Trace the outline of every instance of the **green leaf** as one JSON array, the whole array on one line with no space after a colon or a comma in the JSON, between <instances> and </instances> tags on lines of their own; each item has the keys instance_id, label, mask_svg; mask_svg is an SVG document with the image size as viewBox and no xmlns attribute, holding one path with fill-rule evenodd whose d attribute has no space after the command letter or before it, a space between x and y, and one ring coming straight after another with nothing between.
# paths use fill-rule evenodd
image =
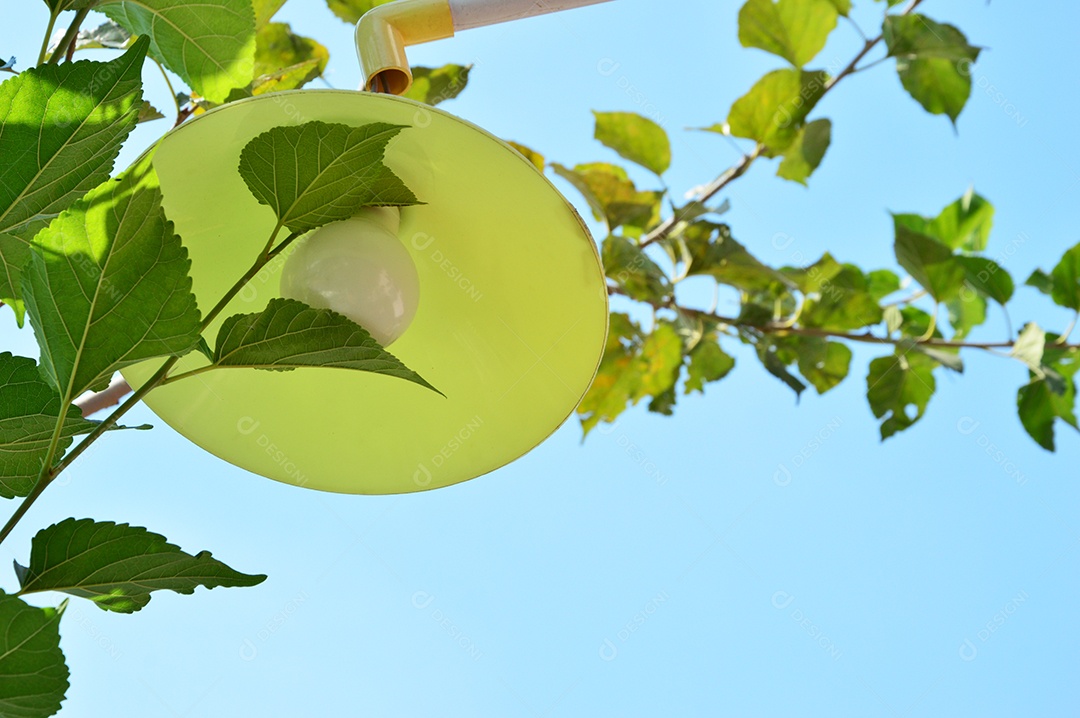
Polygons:
<instances>
[{"instance_id":1,"label":"green leaf","mask_svg":"<svg viewBox=\"0 0 1080 718\"><path fill-rule=\"evenodd\" d=\"M786 358L779 357L779 348L776 342L763 339L756 344L757 355L765 369L771 374L780 380L795 392L797 399L806 388L805 384L788 371Z\"/></svg>"},{"instance_id":2,"label":"green leaf","mask_svg":"<svg viewBox=\"0 0 1080 718\"><path fill-rule=\"evenodd\" d=\"M831 121L827 119L820 119L807 124L800 130L792 144L785 152L777 172L780 177L806 185L809 177L819 166L831 141Z\"/></svg>"},{"instance_id":3,"label":"green leaf","mask_svg":"<svg viewBox=\"0 0 1080 718\"><path fill-rule=\"evenodd\" d=\"M0 234L0 302L11 307L15 313L18 326L23 327L25 311L25 305L21 298L20 281L23 267L30 258L30 247L29 243L18 237L6 234Z\"/></svg>"},{"instance_id":4,"label":"green leaf","mask_svg":"<svg viewBox=\"0 0 1080 718\"><path fill-rule=\"evenodd\" d=\"M293 33L290 26L284 23L267 23L257 31L254 61L254 74L256 78L252 83L252 93L256 95L271 91L297 89L323 73L329 60L329 51L317 41Z\"/></svg>"},{"instance_id":5,"label":"green leaf","mask_svg":"<svg viewBox=\"0 0 1080 718\"><path fill-rule=\"evenodd\" d=\"M959 294L946 302L950 324L954 331L954 340L961 340L966 338L972 329L985 323L987 315L987 305L986 300L982 294L972 291L961 291Z\"/></svg>"},{"instance_id":6,"label":"green leaf","mask_svg":"<svg viewBox=\"0 0 1080 718\"><path fill-rule=\"evenodd\" d=\"M36 483L54 431L61 414L65 417L55 458L59 459L72 441L72 436L92 430L97 423L83 419L79 409L69 404L65 409L60 396L40 377L35 360L0 352L0 497L27 496Z\"/></svg>"},{"instance_id":7,"label":"green leaf","mask_svg":"<svg viewBox=\"0 0 1080 718\"><path fill-rule=\"evenodd\" d=\"M670 294L671 288L662 269L634 243L625 237L610 234L603 242L602 257L605 275L616 283L627 295L636 300L650 302L658 301Z\"/></svg>"},{"instance_id":8,"label":"green leaf","mask_svg":"<svg viewBox=\"0 0 1080 718\"><path fill-rule=\"evenodd\" d=\"M577 410L585 436L600 422L613 422L626 408L628 404L638 393L641 381L642 365L640 354L644 336L637 324L626 314L615 312L610 317L607 341L596 377Z\"/></svg>"},{"instance_id":9,"label":"green leaf","mask_svg":"<svg viewBox=\"0 0 1080 718\"><path fill-rule=\"evenodd\" d=\"M135 125L141 105L141 68L148 42L142 39L121 56L107 63L83 61L31 68L0 85L0 154L4 159L0 174L0 233L12 233L27 225L31 235L89 190L107 179L123 142Z\"/></svg>"},{"instance_id":10,"label":"green leaf","mask_svg":"<svg viewBox=\"0 0 1080 718\"><path fill-rule=\"evenodd\" d=\"M802 340L798 356L798 365L800 373L815 387L819 394L823 394L843 381L848 374L852 357L852 351L844 344L815 338Z\"/></svg>"},{"instance_id":11,"label":"green leaf","mask_svg":"<svg viewBox=\"0 0 1080 718\"><path fill-rule=\"evenodd\" d=\"M1080 243L1065 252L1062 258L1054 268L1051 273L1052 286L1051 297L1056 304L1080 312Z\"/></svg>"},{"instance_id":12,"label":"green leaf","mask_svg":"<svg viewBox=\"0 0 1080 718\"><path fill-rule=\"evenodd\" d=\"M1014 283L1010 275L994 261L983 257L964 256L955 258L964 271L964 284L968 287L1004 306L1010 299L1014 292Z\"/></svg>"},{"instance_id":13,"label":"green leaf","mask_svg":"<svg viewBox=\"0 0 1080 718\"><path fill-rule=\"evenodd\" d=\"M190 259L161 208L161 193L145 163L130 172L91 191L37 235L31 260L26 268L23 285L26 304L41 351L42 374L68 403L87 389L104 389L113 373L126 366L155 357L183 355L195 347L199 338L200 316L191 290Z\"/></svg>"},{"instance_id":14,"label":"green leaf","mask_svg":"<svg viewBox=\"0 0 1080 718\"><path fill-rule=\"evenodd\" d=\"M969 252L979 252L985 250L993 223L994 207L989 201L969 189L962 197L948 206L935 218L924 217L912 214L894 214L894 219L914 231L932 238L954 250Z\"/></svg>"},{"instance_id":15,"label":"green leaf","mask_svg":"<svg viewBox=\"0 0 1080 718\"><path fill-rule=\"evenodd\" d=\"M804 326L837 331L845 331L879 323L884 317L877 299L869 293L869 287L866 277L857 266L845 263L839 273L821 284L813 297L807 298L800 316L800 321Z\"/></svg>"},{"instance_id":16,"label":"green leaf","mask_svg":"<svg viewBox=\"0 0 1080 718\"><path fill-rule=\"evenodd\" d=\"M132 36L122 27L110 20L103 23L97 27L89 30L83 29L78 32L75 43L75 51L90 49L126 49L132 41ZM54 50L50 47L50 54Z\"/></svg>"},{"instance_id":17,"label":"green leaf","mask_svg":"<svg viewBox=\"0 0 1080 718\"><path fill-rule=\"evenodd\" d=\"M850 12L852 5L851 0L830 0L837 10L838 14L846 17Z\"/></svg>"},{"instance_id":18,"label":"green leaf","mask_svg":"<svg viewBox=\"0 0 1080 718\"><path fill-rule=\"evenodd\" d=\"M669 139L664 129L650 119L631 112L594 112L595 120L594 137L626 159L650 170L660 176L669 168L671 161L671 151Z\"/></svg>"},{"instance_id":19,"label":"green leaf","mask_svg":"<svg viewBox=\"0 0 1080 718\"><path fill-rule=\"evenodd\" d=\"M784 58L797 68L801 68L822 50L831 31L836 27L839 7L829 0L779 0L775 3L771 0L748 0L741 9L738 16L740 42L745 47L759 48Z\"/></svg>"},{"instance_id":20,"label":"green leaf","mask_svg":"<svg viewBox=\"0 0 1080 718\"><path fill-rule=\"evenodd\" d=\"M142 123L164 118L163 114L147 101L144 100L141 104L137 119L137 123L141 124Z\"/></svg>"},{"instance_id":21,"label":"green leaf","mask_svg":"<svg viewBox=\"0 0 1080 718\"><path fill-rule=\"evenodd\" d=\"M953 26L936 22L920 14L913 13L905 15L888 15L884 21L883 32L889 55L897 58L897 70L903 87L931 114L947 114L954 123L965 105L971 90L970 66L978 57L979 49L970 45L962 32Z\"/></svg>"},{"instance_id":22,"label":"green leaf","mask_svg":"<svg viewBox=\"0 0 1080 718\"><path fill-rule=\"evenodd\" d=\"M349 319L328 309L314 308L295 300L279 298L271 300L266 309L258 313L234 315L224 321L218 333L212 366L216 368L244 368L288 370L304 367L338 368L370 372L405 379L433 390L438 391L379 345L364 328Z\"/></svg>"},{"instance_id":23,"label":"green leaf","mask_svg":"<svg viewBox=\"0 0 1080 718\"><path fill-rule=\"evenodd\" d=\"M765 154L771 157L782 153L795 141L807 115L823 94L827 77L826 73L821 71L810 72L792 69L784 69L770 72L757 82L747 94L735 101L730 111L727 124L730 134L760 142L766 147Z\"/></svg>"},{"instance_id":24,"label":"green leaf","mask_svg":"<svg viewBox=\"0 0 1080 718\"><path fill-rule=\"evenodd\" d=\"M628 235L638 236L659 222L662 191L638 191L621 167L605 163L580 164L571 169L554 162L551 166L555 173L568 181L584 196L597 220L605 220L611 232L621 226Z\"/></svg>"},{"instance_id":25,"label":"green leaf","mask_svg":"<svg viewBox=\"0 0 1080 718\"><path fill-rule=\"evenodd\" d=\"M1036 322L1029 322L1021 331L1011 350L1010 355L1027 365L1031 371L1037 374L1042 373L1042 361L1046 345L1046 333Z\"/></svg>"},{"instance_id":26,"label":"green leaf","mask_svg":"<svg viewBox=\"0 0 1080 718\"><path fill-rule=\"evenodd\" d=\"M465 88L467 84L472 65L465 66L454 64L447 64L438 68L420 67L412 67L413 82L409 89L403 96L434 106L458 96Z\"/></svg>"},{"instance_id":27,"label":"green leaf","mask_svg":"<svg viewBox=\"0 0 1080 718\"><path fill-rule=\"evenodd\" d=\"M546 161L543 155L522 144L507 140L507 144L532 163L539 171L544 172Z\"/></svg>"},{"instance_id":28,"label":"green leaf","mask_svg":"<svg viewBox=\"0 0 1080 718\"><path fill-rule=\"evenodd\" d=\"M817 293L843 271L844 267L831 256L827 251L816 263L803 268L784 267L780 269L781 273L791 281L799 290L805 294Z\"/></svg>"},{"instance_id":29,"label":"green leaf","mask_svg":"<svg viewBox=\"0 0 1080 718\"><path fill-rule=\"evenodd\" d=\"M788 284L789 280L782 274L759 261L740 243L733 238L728 225L715 223L705 220L698 220L689 225L678 239L685 244L690 263L688 275L705 275L713 277L716 281L747 291L763 291L774 292Z\"/></svg>"},{"instance_id":30,"label":"green leaf","mask_svg":"<svg viewBox=\"0 0 1080 718\"><path fill-rule=\"evenodd\" d=\"M1058 337L1049 334L1044 337L1045 342L1041 365L1037 371L1030 371L1031 381L1018 390L1017 402L1019 418L1026 431L1040 446L1049 451L1055 451L1054 420L1060 419L1075 429L1080 429L1075 412L1076 395L1074 377L1080 365L1080 354L1074 349L1062 349L1054 343Z\"/></svg>"},{"instance_id":31,"label":"green leaf","mask_svg":"<svg viewBox=\"0 0 1080 718\"><path fill-rule=\"evenodd\" d=\"M899 264L937 301L942 302L957 296L965 280L965 268L957 259L950 248L934 239L909 228L903 220L894 216L895 235L894 250Z\"/></svg>"},{"instance_id":32,"label":"green leaf","mask_svg":"<svg viewBox=\"0 0 1080 718\"><path fill-rule=\"evenodd\" d=\"M266 575L248 575L235 571L205 551L193 556L168 543L166 538L142 528L108 522L69 518L40 531L33 538L29 564L25 567L15 565L23 594L45 591L58 591L90 600L103 610L130 613L140 610L151 600L151 591L168 589L182 594L192 594L196 587L244 587L257 585L266 579Z\"/></svg>"},{"instance_id":33,"label":"green leaf","mask_svg":"<svg viewBox=\"0 0 1080 718\"><path fill-rule=\"evenodd\" d=\"M870 271L866 276L867 280L867 291L875 300L880 302L883 298L899 290L900 288L900 281L898 276L890 270L882 269Z\"/></svg>"},{"instance_id":34,"label":"green leaf","mask_svg":"<svg viewBox=\"0 0 1080 718\"><path fill-rule=\"evenodd\" d=\"M916 352L903 353L899 351L894 355L875 359L870 364L867 380L867 397L874 416L883 420L880 430L882 440L910 427L921 418L936 388L936 382L932 372L937 362L924 354Z\"/></svg>"},{"instance_id":35,"label":"green leaf","mask_svg":"<svg viewBox=\"0 0 1080 718\"><path fill-rule=\"evenodd\" d=\"M286 0L253 0L253 6L255 17L255 22L256 30L263 28L280 9L285 4Z\"/></svg>"},{"instance_id":36,"label":"green leaf","mask_svg":"<svg viewBox=\"0 0 1080 718\"><path fill-rule=\"evenodd\" d=\"M674 327L666 323L659 323L645 339L641 353L643 367L639 389L631 398L636 401L647 396L658 397L669 389L675 384L683 358L682 340Z\"/></svg>"},{"instance_id":37,"label":"green leaf","mask_svg":"<svg viewBox=\"0 0 1080 718\"><path fill-rule=\"evenodd\" d=\"M345 22L352 24L356 24L362 15L373 8L391 1L392 0L327 0L327 5L335 15Z\"/></svg>"},{"instance_id":38,"label":"green leaf","mask_svg":"<svg viewBox=\"0 0 1080 718\"><path fill-rule=\"evenodd\" d=\"M243 149L240 159L240 174L252 193L260 203L272 207L282 225L295 232L308 231L332 222L351 218L364 206L402 206L416 203L416 197L382 161L387 144L404 127L382 123L374 123L358 127L314 121L297 126L276 127L252 139Z\"/></svg>"},{"instance_id":39,"label":"green leaf","mask_svg":"<svg viewBox=\"0 0 1080 718\"><path fill-rule=\"evenodd\" d=\"M252 79L255 44L255 17L251 0L201 0L197 3L186 0L104 0L94 6L134 35L148 35L151 41L149 54L183 79L191 88L212 102L224 102L233 88L246 87Z\"/></svg>"},{"instance_id":40,"label":"green leaf","mask_svg":"<svg viewBox=\"0 0 1080 718\"><path fill-rule=\"evenodd\" d=\"M1025 282L1026 286L1032 286L1042 293L1047 295L1051 295L1053 291L1054 283L1052 276L1040 269L1035 269Z\"/></svg>"},{"instance_id":41,"label":"green leaf","mask_svg":"<svg viewBox=\"0 0 1080 718\"><path fill-rule=\"evenodd\" d=\"M684 390L684 394L690 394L694 391L704 393L704 384L722 380L735 367L735 359L722 350L714 338L702 340L689 354L689 362Z\"/></svg>"},{"instance_id":42,"label":"green leaf","mask_svg":"<svg viewBox=\"0 0 1080 718\"><path fill-rule=\"evenodd\" d=\"M58 608L39 608L29 605L19 598L0 591L0 715L22 718L43 718L54 715L59 711L69 685L68 681L69 673L59 642L59 624L66 602Z\"/></svg>"}]
</instances>

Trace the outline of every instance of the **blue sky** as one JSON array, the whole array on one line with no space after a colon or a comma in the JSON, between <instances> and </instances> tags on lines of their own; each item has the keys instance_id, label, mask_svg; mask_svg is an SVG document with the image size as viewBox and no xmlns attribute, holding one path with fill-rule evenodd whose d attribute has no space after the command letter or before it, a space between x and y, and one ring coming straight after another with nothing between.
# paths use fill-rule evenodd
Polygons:
<instances>
[{"instance_id":1,"label":"blue sky","mask_svg":"<svg viewBox=\"0 0 1080 718\"><path fill-rule=\"evenodd\" d=\"M969 352L964 376L937 374L938 391L921 423L883 445L864 397L866 363L885 351L857 347L850 380L822 398L807 393L801 402L734 346L739 364L729 379L681 402L673 419L635 410L582 444L574 422L514 465L456 487L410 496L369 497L323 494L281 485L229 466L191 445L142 409L131 418L158 424L153 432L121 432L96 446L44 496L4 546L0 562L25 558L35 529L71 515L144 525L191 551L207 549L239 570L270 574L258 588L156 595L136 616L114 615L73 599L61 631L73 678L63 716L369 715L373 716L812 715L849 716L1076 715L1080 620L1073 600L1080 560L1079 436L1059 426L1057 455L1044 452L1025 435L1015 413L1015 393L1027 370L1006 358ZM945 118L928 116L903 91L889 63L844 82L814 113L834 120L833 144L807 189L778 179L764 162L726 192L734 235L768 263L812 262L824 250L868 268L893 266L889 210L934 214L972 185L998 207L989 250L1020 283L1036 267L1050 268L1078 239L1073 213L1080 191L1080 142L1066 125L1080 110L1071 52L1080 9L1059 3L1052 21L1035 22L1022 4L926 1L925 14L959 26L985 51L973 71L977 85L955 131ZM737 149L719 136L683 130L723 120L730 103L781 60L738 46L735 3L620 1L466 34L409 51L414 64L475 63L470 88L443 108L565 164L616 158L592 139L592 110L631 110L654 116L673 136L674 164L666 180L676 193L709 180L738 158ZM291 0L280 18L331 48L330 83L345 89L358 84L350 30L315 0ZM0 51L26 63L35 57L46 15L43 4L10 4ZM1028 289L1020 289L1011 318L1060 330L1070 318ZM814 65L844 63L861 42L851 27L841 26ZM32 337L1 317L5 348L32 354ZM856 0L856 19L871 33L882 4ZM999 311L976 336L1004 340L1007 329ZM128 161L163 128L149 124L128 149ZM146 74L155 105L168 107L159 77Z\"/></svg>"}]
</instances>

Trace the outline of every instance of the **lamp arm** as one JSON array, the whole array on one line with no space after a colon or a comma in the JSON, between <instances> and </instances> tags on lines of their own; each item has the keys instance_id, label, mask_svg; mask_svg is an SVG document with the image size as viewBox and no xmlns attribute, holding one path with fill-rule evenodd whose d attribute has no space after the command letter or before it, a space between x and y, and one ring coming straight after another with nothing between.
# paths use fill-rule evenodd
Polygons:
<instances>
[{"instance_id":1,"label":"lamp arm","mask_svg":"<svg viewBox=\"0 0 1080 718\"><path fill-rule=\"evenodd\" d=\"M363 15L357 24L355 35L358 55L364 79L363 89L399 95L405 93L412 84L412 76L404 47L451 37L458 31L610 1L606 0L397 0L374 7Z\"/></svg>"}]
</instances>

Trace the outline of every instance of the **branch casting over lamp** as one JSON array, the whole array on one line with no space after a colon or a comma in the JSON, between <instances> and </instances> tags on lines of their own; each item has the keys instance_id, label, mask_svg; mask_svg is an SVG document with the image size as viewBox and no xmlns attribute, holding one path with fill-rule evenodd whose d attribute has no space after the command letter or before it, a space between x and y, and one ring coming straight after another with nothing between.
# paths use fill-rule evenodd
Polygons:
<instances>
[{"instance_id":1,"label":"branch casting over lamp","mask_svg":"<svg viewBox=\"0 0 1080 718\"><path fill-rule=\"evenodd\" d=\"M374 8L363 15L357 25L356 38L357 51L364 78L364 89L398 95L405 93L412 83L412 76L405 52L406 46L452 37L455 32L610 1L606 0L397 0Z\"/></svg>"}]
</instances>

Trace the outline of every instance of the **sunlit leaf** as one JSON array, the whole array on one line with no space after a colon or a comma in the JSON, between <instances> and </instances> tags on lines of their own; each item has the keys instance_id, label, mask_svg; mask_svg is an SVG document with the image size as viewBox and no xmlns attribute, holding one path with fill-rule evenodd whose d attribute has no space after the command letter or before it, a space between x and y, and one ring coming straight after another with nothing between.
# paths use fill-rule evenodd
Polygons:
<instances>
[{"instance_id":1,"label":"sunlit leaf","mask_svg":"<svg viewBox=\"0 0 1080 718\"><path fill-rule=\"evenodd\" d=\"M636 300L650 302L658 301L670 294L671 289L663 270L634 243L629 239L616 235L609 235L604 241L602 249L602 257L605 275L619 286L627 295Z\"/></svg>"},{"instance_id":2,"label":"sunlit leaf","mask_svg":"<svg viewBox=\"0 0 1080 718\"><path fill-rule=\"evenodd\" d=\"M134 613L149 603L153 590L169 590L190 595L199 585L207 588L255 586L265 580L266 575L248 575L235 571L205 551L193 556L168 543L166 538L142 528L108 522L69 518L40 531L33 538L29 563L25 567L15 564L23 594L44 591L58 591L93 601L100 609L122 613Z\"/></svg>"},{"instance_id":3,"label":"sunlit leaf","mask_svg":"<svg viewBox=\"0 0 1080 718\"><path fill-rule=\"evenodd\" d=\"M198 4L185 0L103 0L94 6L132 34L150 36L150 54L180 77L193 89L213 102L224 102L233 88L246 86L252 80L255 43L255 19L251 0L200 0Z\"/></svg>"},{"instance_id":4,"label":"sunlit leaf","mask_svg":"<svg viewBox=\"0 0 1080 718\"><path fill-rule=\"evenodd\" d=\"M397 125L375 123L357 127L313 121L301 125L276 127L252 139L244 148L240 157L240 174L256 199L274 210L281 224L295 232L302 232L354 216L363 206L402 206L416 203L416 197L382 161L386 146L404 127Z\"/></svg>"},{"instance_id":5,"label":"sunlit leaf","mask_svg":"<svg viewBox=\"0 0 1080 718\"><path fill-rule=\"evenodd\" d=\"M827 77L826 73L819 71L810 72L793 69L783 69L770 72L757 82L747 94L735 101L729 113L728 122L730 134L754 140L765 145L767 157L782 154L795 141L807 115L823 94Z\"/></svg>"},{"instance_id":6,"label":"sunlit leaf","mask_svg":"<svg viewBox=\"0 0 1080 718\"><path fill-rule=\"evenodd\" d=\"M662 127L646 117L630 112L594 112L595 120L595 138L624 158L646 168L659 175L667 170L671 161L671 149L667 134Z\"/></svg>"},{"instance_id":7,"label":"sunlit leaf","mask_svg":"<svg viewBox=\"0 0 1080 718\"><path fill-rule=\"evenodd\" d=\"M787 59L793 66L801 68L822 50L829 35L836 25L839 8L835 2L828 0L749 0L742 6L738 17L740 42L745 47L755 47Z\"/></svg>"},{"instance_id":8,"label":"sunlit leaf","mask_svg":"<svg viewBox=\"0 0 1080 718\"><path fill-rule=\"evenodd\" d=\"M437 68L421 67L410 68L413 75L413 82L409 89L403 96L434 106L458 96L465 88L467 84L472 65L465 66L454 64L447 64Z\"/></svg>"},{"instance_id":9,"label":"sunlit leaf","mask_svg":"<svg viewBox=\"0 0 1080 718\"><path fill-rule=\"evenodd\" d=\"M777 171L778 176L806 185L809 177L819 166L831 141L831 121L827 119L820 119L807 124L800 130L795 139L785 152Z\"/></svg>"},{"instance_id":10,"label":"sunlit leaf","mask_svg":"<svg viewBox=\"0 0 1080 718\"><path fill-rule=\"evenodd\" d=\"M971 88L970 66L978 57L979 49L970 45L962 32L953 26L936 22L918 13L903 15L888 15L884 21L883 32L889 55L897 58L897 70L904 88L931 114L946 114L954 123L968 100Z\"/></svg>"}]
</instances>

